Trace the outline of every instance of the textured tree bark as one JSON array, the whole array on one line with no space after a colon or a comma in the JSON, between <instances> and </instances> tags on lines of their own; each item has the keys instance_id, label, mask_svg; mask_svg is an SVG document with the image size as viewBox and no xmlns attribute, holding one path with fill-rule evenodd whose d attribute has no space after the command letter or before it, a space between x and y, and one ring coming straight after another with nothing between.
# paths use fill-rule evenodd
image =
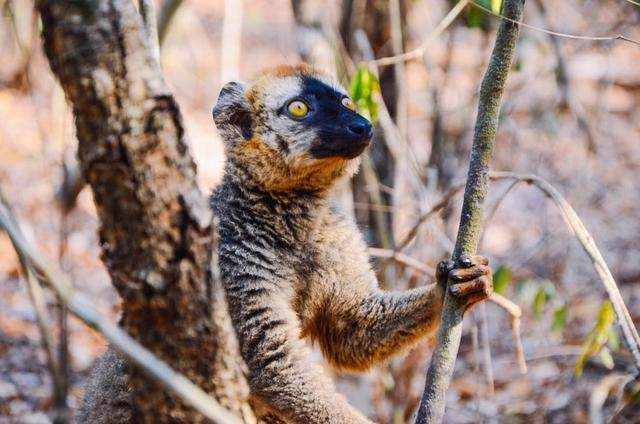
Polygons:
<instances>
[{"instance_id":1,"label":"textured tree bark","mask_svg":"<svg viewBox=\"0 0 640 424\"><path fill-rule=\"evenodd\" d=\"M477 250L482 222L484 203L487 191L489 175L489 166L493 153L498 124L502 96L514 55L519 32L519 25L502 19L489 64L481 85L475 131L459 229L452 258L455 261L463 255L473 255ZM456 303L447 290L445 297L440 327L435 348L427 374L425 387L418 412L416 423L442 423L445 407L445 396L453 371L461 337L464 306ZM518 22L522 19L525 0L504 0L503 15Z\"/></svg>"},{"instance_id":2,"label":"textured tree bark","mask_svg":"<svg viewBox=\"0 0 640 424\"><path fill-rule=\"evenodd\" d=\"M51 65L73 107L79 144L79 158L84 176L92 189L101 225L99 230L102 258L122 299L122 326L136 339L213 396L233 413L250 421L252 414L247 402L248 390L237 345L220 287L215 277L214 237L211 212L196 183L196 168L184 139L182 120L178 107L163 80L157 62L151 54L139 14L130 0L39 0L38 7L42 16L45 49ZM133 419L137 422L200 422L202 417L155 384L151 383L135 369L129 369L128 382L132 392Z\"/></svg>"}]
</instances>

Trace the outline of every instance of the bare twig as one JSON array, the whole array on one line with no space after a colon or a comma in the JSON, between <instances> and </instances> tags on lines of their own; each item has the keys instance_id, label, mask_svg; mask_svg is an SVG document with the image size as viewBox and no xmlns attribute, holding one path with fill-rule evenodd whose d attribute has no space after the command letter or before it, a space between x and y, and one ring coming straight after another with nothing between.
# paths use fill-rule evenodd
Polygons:
<instances>
[{"instance_id":1,"label":"bare twig","mask_svg":"<svg viewBox=\"0 0 640 424\"><path fill-rule=\"evenodd\" d=\"M565 60L560 42L557 37L549 36L556 59L556 80L561 93L561 105L569 109L575 117L579 127L583 131L586 136L587 142L587 147L590 152L595 153L597 149L597 137L584 108L575 94ZM547 11L542 0L535 0L542 18L546 24L546 26L550 26Z\"/></svg>"},{"instance_id":2,"label":"bare twig","mask_svg":"<svg viewBox=\"0 0 640 424\"><path fill-rule=\"evenodd\" d=\"M484 205L488 182L489 164L493 154L493 146L496 134L502 95L508 74L512 63L519 31L518 25L508 21L502 21L498 31L493 52L484 78L481 85L477 118L460 224L452 259L456 262L461 256L474 254L478 245ZM448 289L445 297L440 327L435 348L427 374L425 387L417 417L417 423L439 423L443 419L445 407L445 394L450 382L461 338L464 307L448 294ZM517 22L523 18L524 0L505 0L504 5L504 15Z\"/></svg>"},{"instance_id":3,"label":"bare twig","mask_svg":"<svg viewBox=\"0 0 640 424\"><path fill-rule=\"evenodd\" d=\"M220 61L221 65L220 78L221 84L239 78L239 69L241 46L242 24L243 0L224 0L224 16L222 29L221 46L221 56Z\"/></svg>"},{"instance_id":4,"label":"bare twig","mask_svg":"<svg viewBox=\"0 0 640 424\"><path fill-rule=\"evenodd\" d=\"M8 204L3 199L0 203L0 226L8 235L21 260L29 270L42 276L59 297L68 307L70 311L89 326L99 332L119 351L148 375L215 423L224 423L241 424L240 420L228 412L210 396L182 375L176 372L152 353L141 345L120 328L101 316L89 306L91 302L81 295L75 292L66 276L59 271L55 266L49 263L27 242L14 217Z\"/></svg>"},{"instance_id":5,"label":"bare twig","mask_svg":"<svg viewBox=\"0 0 640 424\"><path fill-rule=\"evenodd\" d=\"M403 60L394 64L395 82L397 94L396 109L395 118L396 116L396 123L402 138L406 140L408 128L406 76L405 64ZM390 24L391 30L391 42L393 54L396 56L402 54L403 48L402 16L401 11L400 0L390 0L388 5L389 9Z\"/></svg>"},{"instance_id":6,"label":"bare twig","mask_svg":"<svg viewBox=\"0 0 640 424\"><path fill-rule=\"evenodd\" d=\"M543 179L533 174L520 174L508 172L495 172L491 174L491 179L517 179L533 185L539 189L554 202L561 212L565 222L572 231L590 258L607 292L617 316L625 341L633 356L636 368L640 370L640 338L615 281L606 263L592 237L574 210L559 192L553 186Z\"/></svg>"},{"instance_id":7,"label":"bare twig","mask_svg":"<svg viewBox=\"0 0 640 424\"><path fill-rule=\"evenodd\" d=\"M613 36L590 36L576 35L558 32L524 23L521 19L514 19L504 15L499 14L475 1L471 0L470 4L479 9L493 16L512 23L517 24L525 28L544 33L549 35L571 39L593 41L617 41L615 40L625 41L640 46L640 41L633 39L621 34Z\"/></svg>"},{"instance_id":8,"label":"bare twig","mask_svg":"<svg viewBox=\"0 0 640 424\"><path fill-rule=\"evenodd\" d=\"M614 373L604 376L593 390L591 393L589 400L589 418L591 424L604 424L605 422L602 409L613 388L617 386L623 387L634 378L628 374Z\"/></svg>"},{"instance_id":9,"label":"bare twig","mask_svg":"<svg viewBox=\"0 0 640 424\"><path fill-rule=\"evenodd\" d=\"M476 317L480 316L479 330L480 330L482 346L482 360L485 377L488 387L488 396L493 397L495 393L495 388L493 372L493 367L491 355L491 349L489 339L488 322L485 303L483 301L478 307L478 309Z\"/></svg>"},{"instance_id":10,"label":"bare twig","mask_svg":"<svg viewBox=\"0 0 640 424\"><path fill-rule=\"evenodd\" d=\"M369 247L368 252L372 257L391 259L396 262L406 266L417 270L427 275L434 276L436 271L432 268L424 264L420 261L403 253L390 249L370 248Z\"/></svg>"},{"instance_id":11,"label":"bare twig","mask_svg":"<svg viewBox=\"0 0 640 424\"><path fill-rule=\"evenodd\" d=\"M21 256L18 256L30 299L36 314L36 322L40 335L40 341L45 354L47 366L51 374L54 398L61 393L66 393L64 386L64 377L62 374L62 368L56 359L54 343L51 338L51 330L49 326L51 319L47 311L47 306L40 286L34 274L29 268ZM18 226L17 220L4 195L0 187L0 203L9 213L7 218L11 225ZM63 406L54 401L56 408L59 408L54 413L54 422L68 422L66 406L66 401ZM2 225L0 222L0 229Z\"/></svg>"},{"instance_id":12,"label":"bare twig","mask_svg":"<svg viewBox=\"0 0 640 424\"><path fill-rule=\"evenodd\" d=\"M511 327L516 353L516 358L521 374L527 374L527 367L522 345L520 331L520 318L522 315L522 311L521 307L505 297L497 293L493 293L489 299L493 303L501 307L511 315Z\"/></svg>"},{"instance_id":13,"label":"bare twig","mask_svg":"<svg viewBox=\"0 0 640 424\"><path fill-rule=\"evenodd\" d=\"M50 336L51 332L49 325L52 321L46 309L46 302L41 287L33 274L23 261L20 260L30 299L34 307L36 314L36 322L40 333L41 343L43 349L45 353L47 366L51 374L54 396L58 393L65 392L64 385L64 378L61 372L62 368L56 360L56 356L54 352L55 346ZM61 405L56 405L54 422L67 422L68 420L64 418L66 415L66 408L60 408Z\"/></svg>"},{"instance_id":14,"label":"bare twig","mask_svg":"<svg viewBox=\"0 0 640 424\"><path fill-rule=\"evenodd\" d=\"M384 66L391 65L402 62L421 58L424 54L428 45L447 29L448 27L462 11L469 2L469 0L460 0L449 12L437 26L428 34L426 38L419 47L409 52L398 55L376 59L369 62L378 66Z\"/></svg>"},{"instance_id":15,"label":"bare twig","mask_svg":"<svg viewBox=\"0 0 640 424\"><path fill-rule=\"evenodd\" d=\"M160 11L158 18L157 28L159 44L161 45L164 41L172 20L176 12L180 6L183 2L183 0L165 0L162 5Z\"/></svg>"},{"instance_id":16,"label":"bare twig","mask_svg":"<svg viewBox=\"0 0 640 424\"><path fill-rule=\"evenodd\" d=\"M397 244L397 250L402 250L414 239L421 225L438 212L448 205L452 198L464 188L465 184L461 183L453 187L442 197L440 201L431 207L432 208L420 216L414 225L403 239Z\"/></svg>"}]
</instances>

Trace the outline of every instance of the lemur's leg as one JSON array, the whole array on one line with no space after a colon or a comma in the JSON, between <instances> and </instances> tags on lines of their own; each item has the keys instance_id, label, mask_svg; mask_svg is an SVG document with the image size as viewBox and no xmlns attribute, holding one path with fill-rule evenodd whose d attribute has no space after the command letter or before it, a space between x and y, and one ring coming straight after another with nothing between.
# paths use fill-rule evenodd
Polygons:
<instances>
[{"instance_id":1,"label":"lemur's leg","mask_svg":"<svg viewBox=\"0 0 640 424\"><path fill-rule=\"evenodd\" d=\"M382 361L435 330L438 325L442 307L443 291L447 277L451 279L450 293L460 300L468 308L478 301L486 299L492 292L492 278L487 259L476 255L473 259L463 258L455 269L450 262L442 262L438 267L438 284L414 289L400 293L387 292L379 290L367 293L355 301L341 302L340 296L334 296L325 309L317 316L312 329L312 337L318 339L326 358L337 368L356 370L364 370L374 363Z\"/></svg>"},{"instance_id":2,"label":"lemur's leg","mask_svg":"<svg viewBox=\"0 0 640 424\"><path fill-rule=\"evenodd\" d=\"M318 365L314 365L308 348L300 338L300 326L297 316L282 296L264 289L259 302L243 301L229 302L235 310L232 314L237 334L240 340L241 352L249 370L249 382L253 396L286 419L286 423L307 424L372 424L362 414L348 404L347 399L336 393L331 381ZM233 297L233 292L228 294Z\"/></svg>"}]
</instances>

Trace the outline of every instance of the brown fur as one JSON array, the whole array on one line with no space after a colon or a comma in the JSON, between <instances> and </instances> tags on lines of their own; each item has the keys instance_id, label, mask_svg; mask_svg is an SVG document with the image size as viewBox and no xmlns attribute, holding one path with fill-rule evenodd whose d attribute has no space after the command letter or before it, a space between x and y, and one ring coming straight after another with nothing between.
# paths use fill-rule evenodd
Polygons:
<instances>
[{"instance_id":1,"label":"brown fur","mask_svg":"<svg viewBox=\"0 0 640 424\"><path fill-rule=\"evenodd\" d=\"M366 245L355 224L332 207L329 194L336 181L353 173L360 161L339 158L315 159L301 147L311 145L315 133L280 117L277 112L280 103L271 101L273 96L286 103L288 95L296 94L288 85L296 85L297 79L306 76L326 77L305 65L293 67L280 67L265 73L248 86L235 83L223 92L213 117L225 139L228 160L224 179L212 197L212 204L220 222L220 267L232 318L240 343L242 355L249 368L249 380L255 402L265 422L276 419L292 423L371 423L336 393L329 378L309 361L309 349L303 339L317 341L327 361L337 369L363 371L412 345L436 329L439 320L442 298L441 286L433 285L399 293L381 291L370 265ZM490 289L490 270L476 259L471 277L457 282L474 281L473 290L465 290L463 295L486 296ZM232 122L252 123L251 131L244 131ZM248 111L250 117L232 119L242 110ZM444 267L443 278L452 267Z\"/></svg>"}]
</instances>

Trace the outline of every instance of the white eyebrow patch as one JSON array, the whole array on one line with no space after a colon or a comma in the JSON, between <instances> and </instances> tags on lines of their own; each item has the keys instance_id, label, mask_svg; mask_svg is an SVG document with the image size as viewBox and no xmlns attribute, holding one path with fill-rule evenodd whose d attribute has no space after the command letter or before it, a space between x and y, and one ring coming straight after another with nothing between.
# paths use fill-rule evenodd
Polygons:
<instances>
[{"instance_id":1,"label":"white eyebrow patch","mask_svg":"<svg viewBox=\"0 0 640 424\"><path fill-rule=\"evenodd\" d=\"M298 76L289 76L277 78L267 84L265 88L264 104L268 108L273 109L277 109L284 105L285 102L292 98L300 95L302 91L302 85Z\"/></svg>"}]
</instances>

